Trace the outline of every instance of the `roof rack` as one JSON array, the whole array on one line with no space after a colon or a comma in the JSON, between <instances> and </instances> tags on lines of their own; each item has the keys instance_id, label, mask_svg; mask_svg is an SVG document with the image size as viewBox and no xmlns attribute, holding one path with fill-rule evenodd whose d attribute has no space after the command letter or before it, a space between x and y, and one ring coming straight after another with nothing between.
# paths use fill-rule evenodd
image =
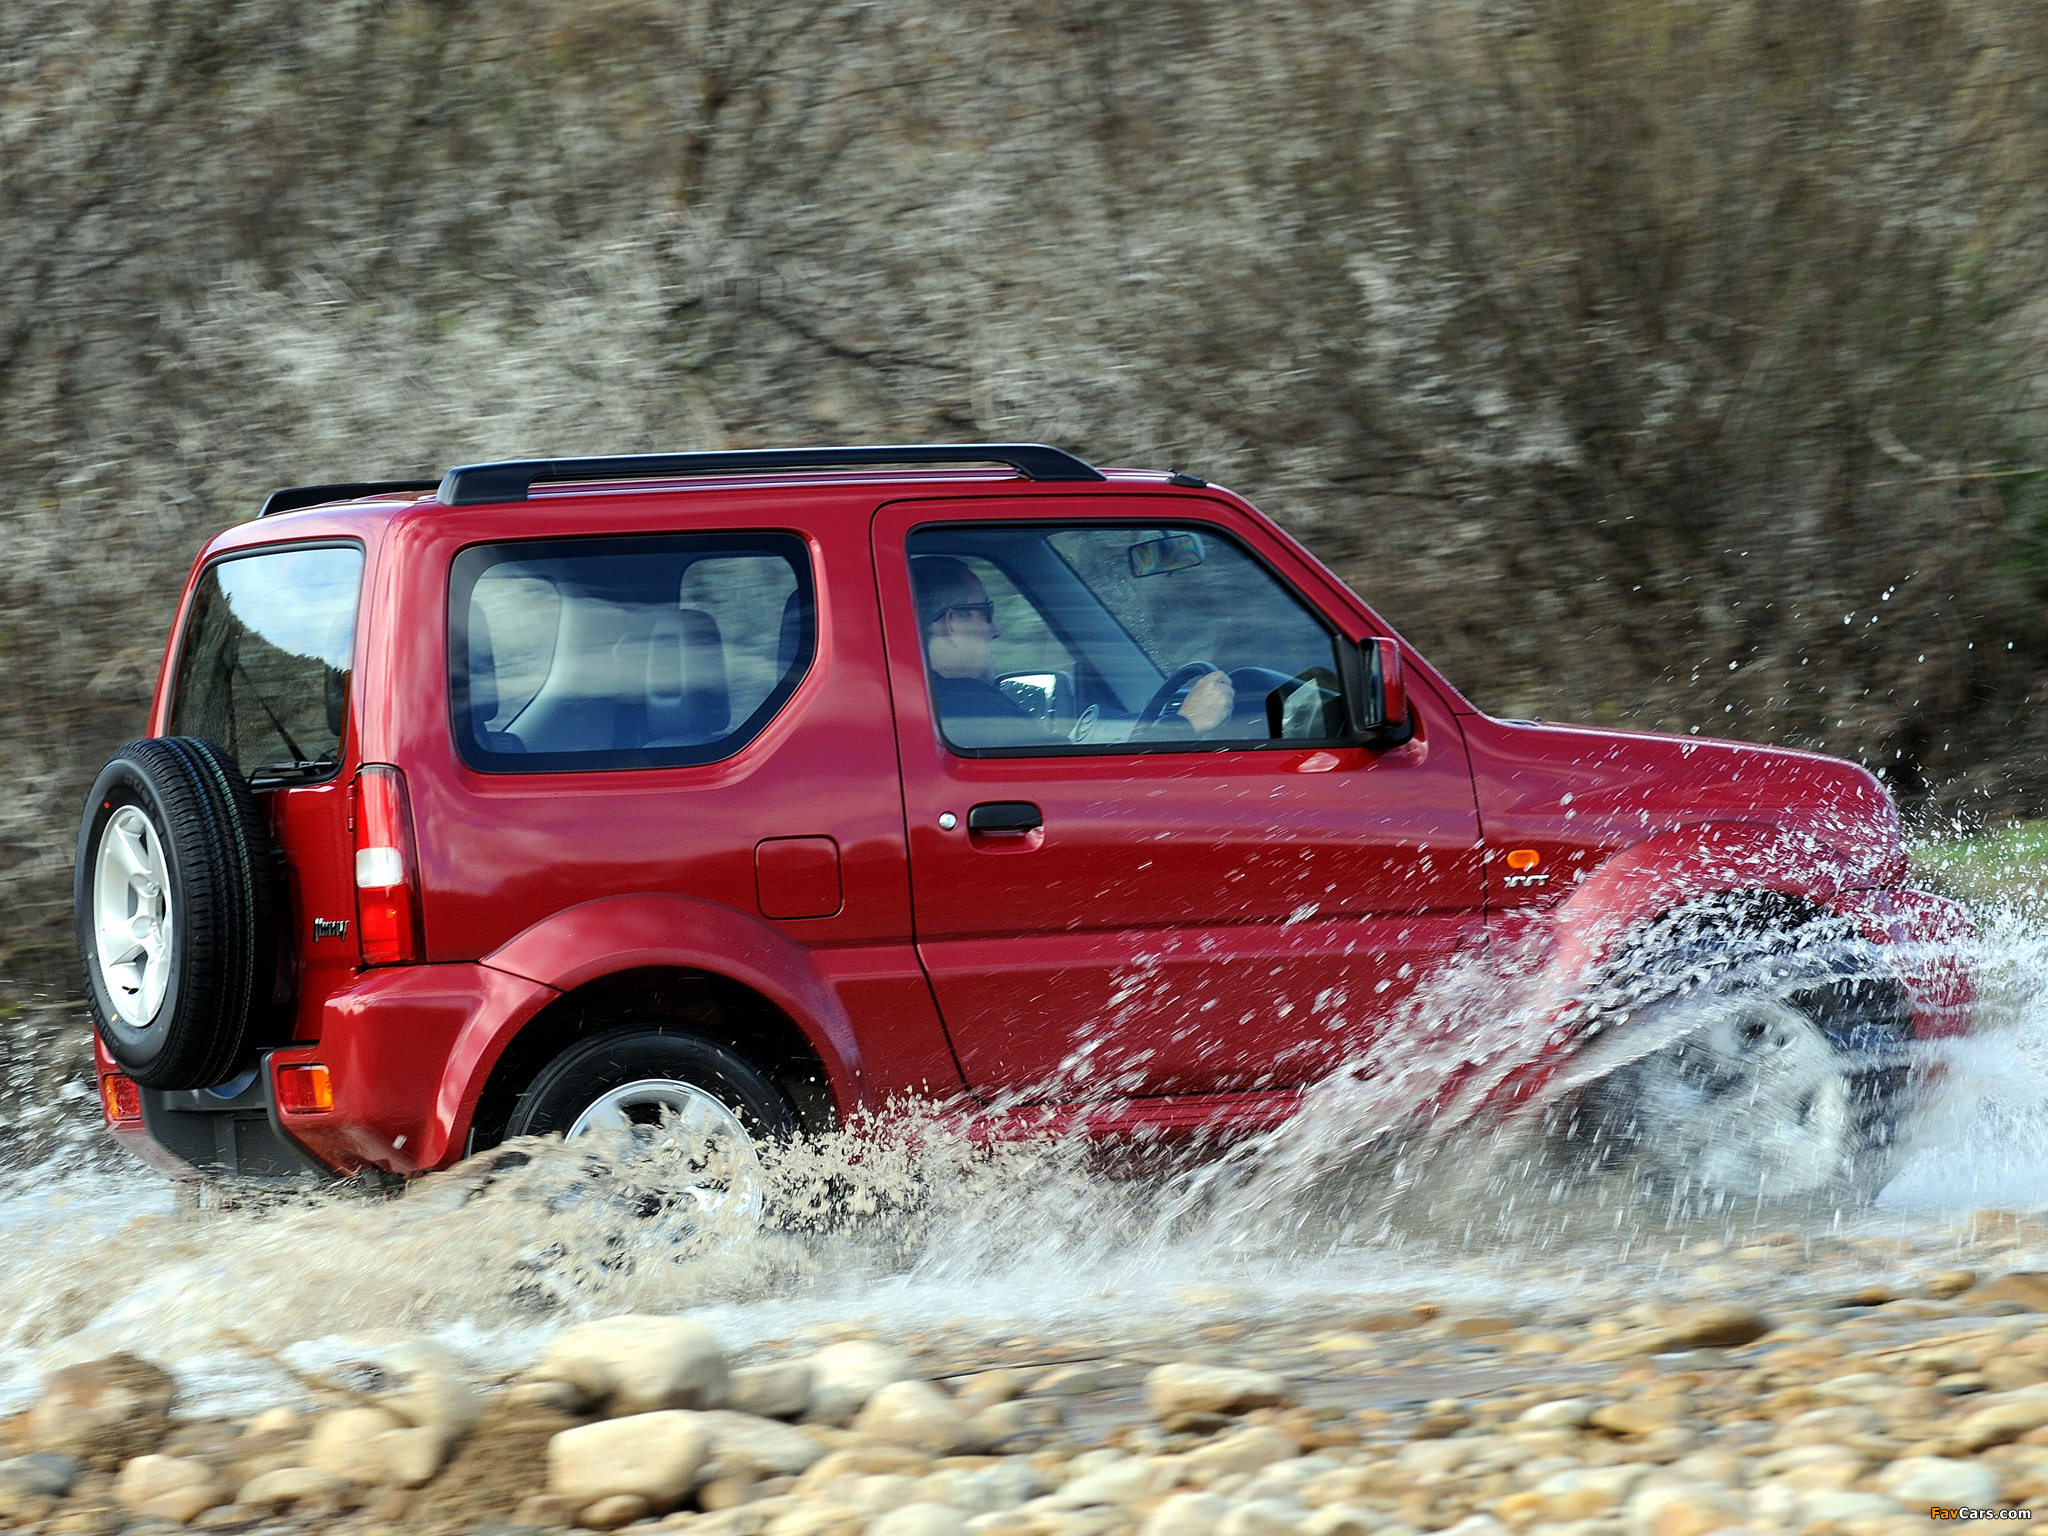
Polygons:
<instances>
[{"instance_id":1,"label":"roof rack","mask_svg":"<svg viewBox=\"0 0 2048 1536\"><path fill-rule=\"evenodd\" d=\"M450 507L524 501L535 482L619 480L742 474L869 465L1008 464L1033 481L1101 482L1107 477L1085 461L1053 447L1029 444L963 444L803 448L512 461L456 467L439 483L439 500Z\"/></svg>"},{"instance_id":2,"label":"roof rack","mask_svg":"<svg viewBox=\"0 0 2048 1536\"><path fill-rule=\"evenodd\" d=\"M400 493L417 493L435 490L440 482L433 480L410 480L404 481L360 482L297 487L277 490L267 498L258 514L260 518L327 503L369 496Z\"/></svg>"}]
</instances>

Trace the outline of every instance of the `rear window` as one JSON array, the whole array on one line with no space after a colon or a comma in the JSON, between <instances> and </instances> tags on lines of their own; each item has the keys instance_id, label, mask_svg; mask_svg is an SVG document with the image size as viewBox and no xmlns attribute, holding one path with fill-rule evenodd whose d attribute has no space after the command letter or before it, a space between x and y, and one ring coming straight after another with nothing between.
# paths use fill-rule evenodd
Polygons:
<instances>
[{"instance_id":1,"label":"rear window","mask_svg":"<svg viewBox=\"0 0 2048 1536\"><path fill-rule=\"evenodd\" d=\"M766 725L808 671L815 646L815 604L807 549L794 534L761 533L622 537L482 546L463 551L453 564L450 610L451 695L456 742L466 763L487 772L523 772L681 766L717 761L738 751Z\"/></svg>"},{"instance_id":2,"label":"rear window","mask_svg":"<svg viewBox=\"0 0 2048 1536\"><path fill-rule=\"evenodd\" d=\"M170 732L214 740L231 752L245 776L257 785L312 782L333 776L339 765L346 720L357 612L364 557L359 545L325 545L277 550L225 558L208 567L198 582L179 652L170 719Z\"/></svg>"}]
</instances>

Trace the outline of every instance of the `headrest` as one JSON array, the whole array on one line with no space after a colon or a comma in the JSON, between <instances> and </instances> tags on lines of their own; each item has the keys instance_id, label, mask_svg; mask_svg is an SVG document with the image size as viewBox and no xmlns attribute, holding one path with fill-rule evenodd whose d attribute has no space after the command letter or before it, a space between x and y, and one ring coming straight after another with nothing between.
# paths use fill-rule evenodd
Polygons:
<instances>
[{"instance_id":1,"label":"headrest","mask_svg":"<svg viewBox=\"0 0 2048 1536\"><path fill-rule=\"evenodd\" d=\"M658 614L648 632L646 670L647 746L697 745L717 740L730 730L730 701L722 636L714 617L701 609L679 609Z\"/></svg>"}]
</instances>

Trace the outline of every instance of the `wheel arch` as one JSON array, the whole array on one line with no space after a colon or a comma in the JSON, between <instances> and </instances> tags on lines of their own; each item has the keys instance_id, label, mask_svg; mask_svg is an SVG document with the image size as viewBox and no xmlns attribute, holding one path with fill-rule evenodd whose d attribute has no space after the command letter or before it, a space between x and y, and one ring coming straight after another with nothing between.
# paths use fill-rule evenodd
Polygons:
<instances>
[{"instance_id":1,"label":"wheel arch","mask_svg":"<svg viewBox=\"0 0 2048 1536\"><path fill-rule=\"evenodd\" d=\"M486 1146L501 1130L519 1093L560 1050L609 1024L631 1020L675 1022L733 1049L757 1066L789 1096L807 1130L828 1130L861 1098L863 1074L858 1040L841 1001L799 946L757 919L701 898L657 895L604 898L552 915L484 958L485 965L543 984L558 994L527 1018L502 1024L472 1053L474 1089L468 1143Z\"/></svg>"}]
</instances>

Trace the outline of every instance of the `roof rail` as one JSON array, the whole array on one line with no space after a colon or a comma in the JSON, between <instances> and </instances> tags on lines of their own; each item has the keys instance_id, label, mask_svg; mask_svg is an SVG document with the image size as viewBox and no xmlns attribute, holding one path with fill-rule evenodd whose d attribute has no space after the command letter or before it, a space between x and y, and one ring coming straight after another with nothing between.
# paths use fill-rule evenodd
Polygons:
<instances>
[{"instance_id":1,"label":"roof rail","mask_svg":"<svg viewBox=\"0 0 2048 1536\"><path fill-rule=\"evenodd\" d=\"M1054 447L1028 444L966 444L800 448L513 461L455 467L439 484L439 500L450 507L524 501L534 482L616 480L740 474L839 467L944 464L1008 464L1034 481L1100 482L1107 477L1085 461Z\"/></svg>"},{"instance_id":2,"label":"roof rail","mask_svg":"<svg viewBox=\"0 0 2048 1536\"><path fill-rule=\"evenodd\" d=\"M399 493L416 493L435 490L440 482L432 480L395 481L345 483L288 488L275 491L267 498L258 514L260 518L327 503L376 495Z\"/></svg>"}]
</instances>

